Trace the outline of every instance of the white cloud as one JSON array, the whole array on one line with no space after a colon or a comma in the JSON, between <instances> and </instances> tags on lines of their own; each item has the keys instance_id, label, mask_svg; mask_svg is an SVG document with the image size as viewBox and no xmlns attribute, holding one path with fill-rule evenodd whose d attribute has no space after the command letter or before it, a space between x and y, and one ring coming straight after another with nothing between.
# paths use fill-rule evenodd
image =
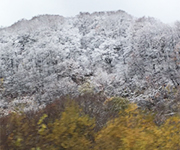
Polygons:
<instances>
[{"instance_id":1,"label":"white cloud","mask_svg":"<svg viewBox=\"0 0 180 150\"><path fill-rule=\"evenodd\" d=\"M178 0L0 0L0 26L8 26L19 20L23 18L29 19L33 17L34 16L41 14L57 14L65 16L73 16L77 15L80 11L85 11L90 12L99 11L120 10L118 9L123 10L134 16L140 17L143 16L151 16L159 19L166 23L177 21L175 20L180 20L180 1Z\"/></svg>"}]
</instances>

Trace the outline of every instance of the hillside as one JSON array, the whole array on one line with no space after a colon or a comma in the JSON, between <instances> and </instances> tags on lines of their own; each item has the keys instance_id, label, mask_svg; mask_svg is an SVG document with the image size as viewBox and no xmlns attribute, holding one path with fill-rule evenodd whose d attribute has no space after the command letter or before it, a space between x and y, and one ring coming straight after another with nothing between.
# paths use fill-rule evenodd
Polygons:
<instances>
[{"instance_id":1,"label":"hillside","mask_svg":"<svg viewBox=\"0 0 180 150\"><path fill-rule=\"evenodd\" d=\"M26 99L26 103L30 98L34 105L42 105L51 101L63 95L78 95L81 93L89 91L97 93L103 93L107 96L121 96L140 103L148 102L153 104L161 101L166 94L167 89L171 91L179 86L180 82L180 39L180 23L178 22L173 25L167 25L153 18L136 18L120 10L109 12L81 13L75 17L67 18L56 15L43 15L35 17L30 20L21 20L9 27L0 29L0 94L0 108L7 109L13 100L15 101L12 105ZM157 94L161 95L156 98Z\"/></svg>"}]
</instances>

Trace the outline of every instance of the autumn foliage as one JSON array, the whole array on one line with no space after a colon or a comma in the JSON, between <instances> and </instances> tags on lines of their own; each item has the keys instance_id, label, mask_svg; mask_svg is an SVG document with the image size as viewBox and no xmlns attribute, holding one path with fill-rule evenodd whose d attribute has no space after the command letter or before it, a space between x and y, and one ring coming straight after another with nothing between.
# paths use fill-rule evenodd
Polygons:
<instances>
[{"instance_id":1,"label":"autumn foliage","mask_svg":"<svg viewBox=\"0 0 180 150\"><path fill-rule=\"evenodd\" d=\"M76 98L73 100L69 98L64 98L53 102L38 112L31 112L19 114L13 114L0 118L0 149L5 150L45 150L43 149L52 150L86 150L90 149L95 150L171 150L180 150L180 117L176 115L167 118L164 123L159 126L155 122L155 113L138 108L136 104L133 104L122 98L117 97L108 99L104 99L101 97L104 101L100 107L96 106L101 112L97 113L95 108L91 108L87 108L86 102L92 107L94 103L98 105L98 96L86 95L86 101L85 101L83 96ZM106 113L106 117L102 113ZM83 104L81 100L84 100Z\"/></svg>"}]
</instances>

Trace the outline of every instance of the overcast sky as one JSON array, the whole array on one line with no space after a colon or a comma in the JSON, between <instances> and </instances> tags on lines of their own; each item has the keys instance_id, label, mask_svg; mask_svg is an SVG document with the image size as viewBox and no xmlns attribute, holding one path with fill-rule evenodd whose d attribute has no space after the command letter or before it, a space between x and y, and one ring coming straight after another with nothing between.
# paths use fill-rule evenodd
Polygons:
<instances>
[{"instance_id":1,"label":"overcast sky","mask_svg":"<svg viewBox=\"0 0 180 150\"><path fill-rule=\"evenodd\" d=\"M100 11L119 10L123 10L132 15L136 17L149 16L154 17L166 23L171 23L177 21L175 20L180 20L180 0L0 0L0 26L9 26L15 22L23 18L27 19L31 19L34 15L35 16L42 14L58 14L66 17L78 15L80 11L81 12L89 12Z\"/></svg>"}]
</instances>

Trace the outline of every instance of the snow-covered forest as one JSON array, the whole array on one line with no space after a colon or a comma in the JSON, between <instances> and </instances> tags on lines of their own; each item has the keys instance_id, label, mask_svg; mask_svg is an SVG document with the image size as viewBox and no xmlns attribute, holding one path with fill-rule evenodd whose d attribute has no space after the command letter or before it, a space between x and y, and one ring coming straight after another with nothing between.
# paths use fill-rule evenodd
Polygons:
<instances>
[{"instance_id":1,"label":"snow-covered forest","mask_svg":"<svg viewBox=\"0 0 180 150\"><path fill-rule=\"evenodd\" d=\"M81 13L75 17L67 18L57 15L43 15L35 17L30 20L21 20L9 27L0 29L0 105L3 107L14 99L20 100L25 97L29 97L38 104L47 103L60 96L69 94L76 95L89 91L97 93L103 92L106 96L118 96L127 97L133 101L152 100L155 95L164 88L176 88L180 83L180 22L177 22L172 25L165 24L153 18L148 17L136 18L120 10L109 12Z\"/></svg>"}]
</instances>

